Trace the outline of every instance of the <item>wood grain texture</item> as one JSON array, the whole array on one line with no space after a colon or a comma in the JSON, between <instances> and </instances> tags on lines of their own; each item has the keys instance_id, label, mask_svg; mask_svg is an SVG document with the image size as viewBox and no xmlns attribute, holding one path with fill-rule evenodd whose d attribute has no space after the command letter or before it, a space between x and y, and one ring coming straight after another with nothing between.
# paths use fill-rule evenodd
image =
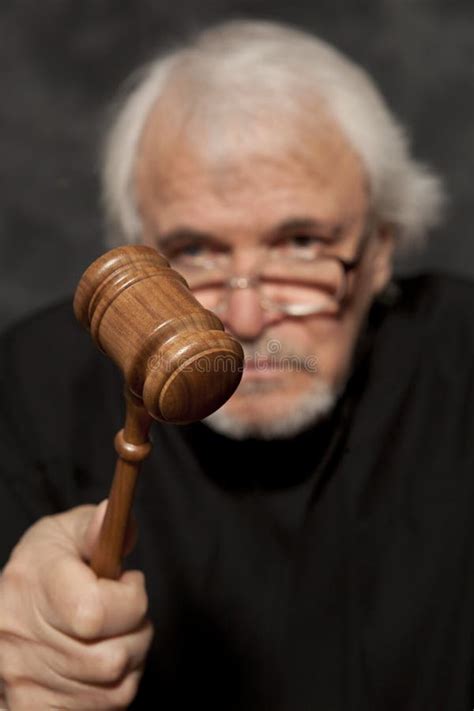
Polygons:
<instances>
[{"instance_id":1,"label":"wood grain texture","mask_svg":"<svg viewBox=\"0 0 474 711\"><path fill-rule=\"evenodd\" d=\"M120 577L125 541L140 464L151 453L151 444L148 439L148 431L152 419L139 399L131 393L129 389L125 387L126 409L126 418L124 428L118 432L115 438L115 446L118 456L114 477L110 492L106 511L97 546L91 559L91 567L98 576L113 579Z\"/></svg>"},{"instance_id":2,"label":"wood grain texture","mask_svg":"<svg viewBox=\"0 0 474 711\"><path fill-rule=\"evenodd\" d=\"M139 245L130 245L111 250L97 260L86 270L77 288L74 301L74 310L77 318L90 332L97 345L114 360L124 373L126 383L132 392L143 400L146 408L154 418L168 422L183 423L202 419L216 410L229 398L236 388L242 375L243 354L240 344L224 330L220 320L211 312L203 308L190 291L183 277L169 267L168 262L152 248Z\"/></svg>"},{"instance_id":3,"label":"wood grain texture","mask_svg":"<svg viewBox=\"0 0 474 711\"><path fill-rule=\"evenodd\" d=\"M218 318L195 299L182 276L170 268L168 262L152 248L140 245L129 245L111 250L94 262L82 276L75 293L74 310L77 319L88 329L99 348L115 361L124 374L127 409L125 426L116 436L115 442L118 458L107 509L97 548L90 562L96 573L103 577L116 578L120 573L124 542L140 463L150 452L148 432L152 418L172 423L186 423L202 419L216 410L233 394L241 379L243 367L243 351L238 341L225 332Z\"/></svg>"}]
</instances>

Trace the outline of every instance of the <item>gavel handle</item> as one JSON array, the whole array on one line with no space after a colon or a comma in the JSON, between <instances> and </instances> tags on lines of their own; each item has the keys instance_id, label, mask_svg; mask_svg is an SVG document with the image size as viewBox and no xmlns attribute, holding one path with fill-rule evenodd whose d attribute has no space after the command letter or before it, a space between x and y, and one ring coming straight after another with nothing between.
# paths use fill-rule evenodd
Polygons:
<instances>
[{"instance_id":1,"label":"gavel handle","mask_svg":"<svg viewBox=\"0 0 474 711\"><path fill-rule=\"evenodd\" d=\"M152 446L148 439L148 432L152 419L139 399L126 386L125 390L126 406L126 416L124 428L118 432L115 438L115 448L118 455L113 482L111 488L107 508L97 544L91 559L91 567L99 577L114 579L120 577L124 544L132 506L136 484L141 462L149 455Z\"/></svg>"}]
</instances>

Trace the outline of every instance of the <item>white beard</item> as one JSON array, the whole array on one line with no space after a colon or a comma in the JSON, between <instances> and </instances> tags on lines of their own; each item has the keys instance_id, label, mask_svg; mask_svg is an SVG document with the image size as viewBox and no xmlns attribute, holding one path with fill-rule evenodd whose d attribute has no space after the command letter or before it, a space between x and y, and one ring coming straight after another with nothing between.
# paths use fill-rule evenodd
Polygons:
<instances>
[{"instance_id":1,"label":"white beard","mask_svg":"<svg viewBox=\"0 0 474 711\"><path fill-rule=\"evenodd\" d=\"M332 411L338 399L339 393L336 388L317 377L313 385L296 400L293 408L284 415L260 422L253 420L246 420L244 416L238 416L227 412L228 408L224 405L217 411L205 418L204 423L218 433L236 440L242 440L247 438L266 439L289 439L323 419ZM239 396L252 397L258 397L275 388L274 383L260 382L250 382L241 384L238 390Z\"/></svg>"}]
</instances>

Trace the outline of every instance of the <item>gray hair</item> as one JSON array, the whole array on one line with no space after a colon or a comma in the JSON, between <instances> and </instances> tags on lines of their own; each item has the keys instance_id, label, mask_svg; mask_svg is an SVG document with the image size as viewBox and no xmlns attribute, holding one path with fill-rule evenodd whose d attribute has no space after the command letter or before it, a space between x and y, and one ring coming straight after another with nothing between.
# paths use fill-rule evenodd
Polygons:
<instances>
[{"instance_id":1,"label":"gray hair","mask_svg":"<svg viewBox=\"0 0 474 711\"><path fill-rule=\"evenodd\" d=\"M133 87L123 99L107 137L103 165L103 200L108 230L108 242L111 246L140 240L142 229L134 192L134 170L139 139L150 112L167 87L185 76L190 87L189 100L214 127L210 134L219 142L219 133L215 130L216 122L254 105L265 105L273 110L273 115L303 112L303 97L318 97L362 160L368 180L373 209L378 218L393 224L396 229L399 249L413 248L423 243L427 230L439 222L445 200L442 182L436 174L412 158L406 133L390 111L382 96L366 72L327 43L305 32L276 23L263 21L230 21L215 26L199 34L189 43L154 60L136 75Z\"/></svg>"}]
</instances>

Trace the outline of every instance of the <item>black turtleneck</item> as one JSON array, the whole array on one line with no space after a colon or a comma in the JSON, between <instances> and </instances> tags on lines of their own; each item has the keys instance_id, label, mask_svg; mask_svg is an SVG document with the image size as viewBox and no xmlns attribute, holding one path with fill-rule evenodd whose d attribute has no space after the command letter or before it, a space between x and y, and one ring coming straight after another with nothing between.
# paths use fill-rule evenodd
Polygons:
<instances>
[{"instance_id":1,"label":"black turtleneck","mask_svg":"<svg viewBox=\"0 0 474 711\"><path fill-rule=\"evenodd\" d=\"M472 687L474 656L474 376L473 286L461 280L427 276L401 280L400 298L391 305L375 304L357 347L351 379L332 414L289 441L232 441L199 424L182 427L154 425L154 452L142 469L135 510L139 526L139 543L127 564L145 570L155 637L140 690L132 709L177 711L201 704L209 711L463 711L474 708ZM113 436L123 420L121 380L113 365L100 355L74 322L69 304L54 308L9 332L0 343L0 567L22 531L39 516L103 498L107 493L114 466Z\"/></svg>"}]
</instances>

